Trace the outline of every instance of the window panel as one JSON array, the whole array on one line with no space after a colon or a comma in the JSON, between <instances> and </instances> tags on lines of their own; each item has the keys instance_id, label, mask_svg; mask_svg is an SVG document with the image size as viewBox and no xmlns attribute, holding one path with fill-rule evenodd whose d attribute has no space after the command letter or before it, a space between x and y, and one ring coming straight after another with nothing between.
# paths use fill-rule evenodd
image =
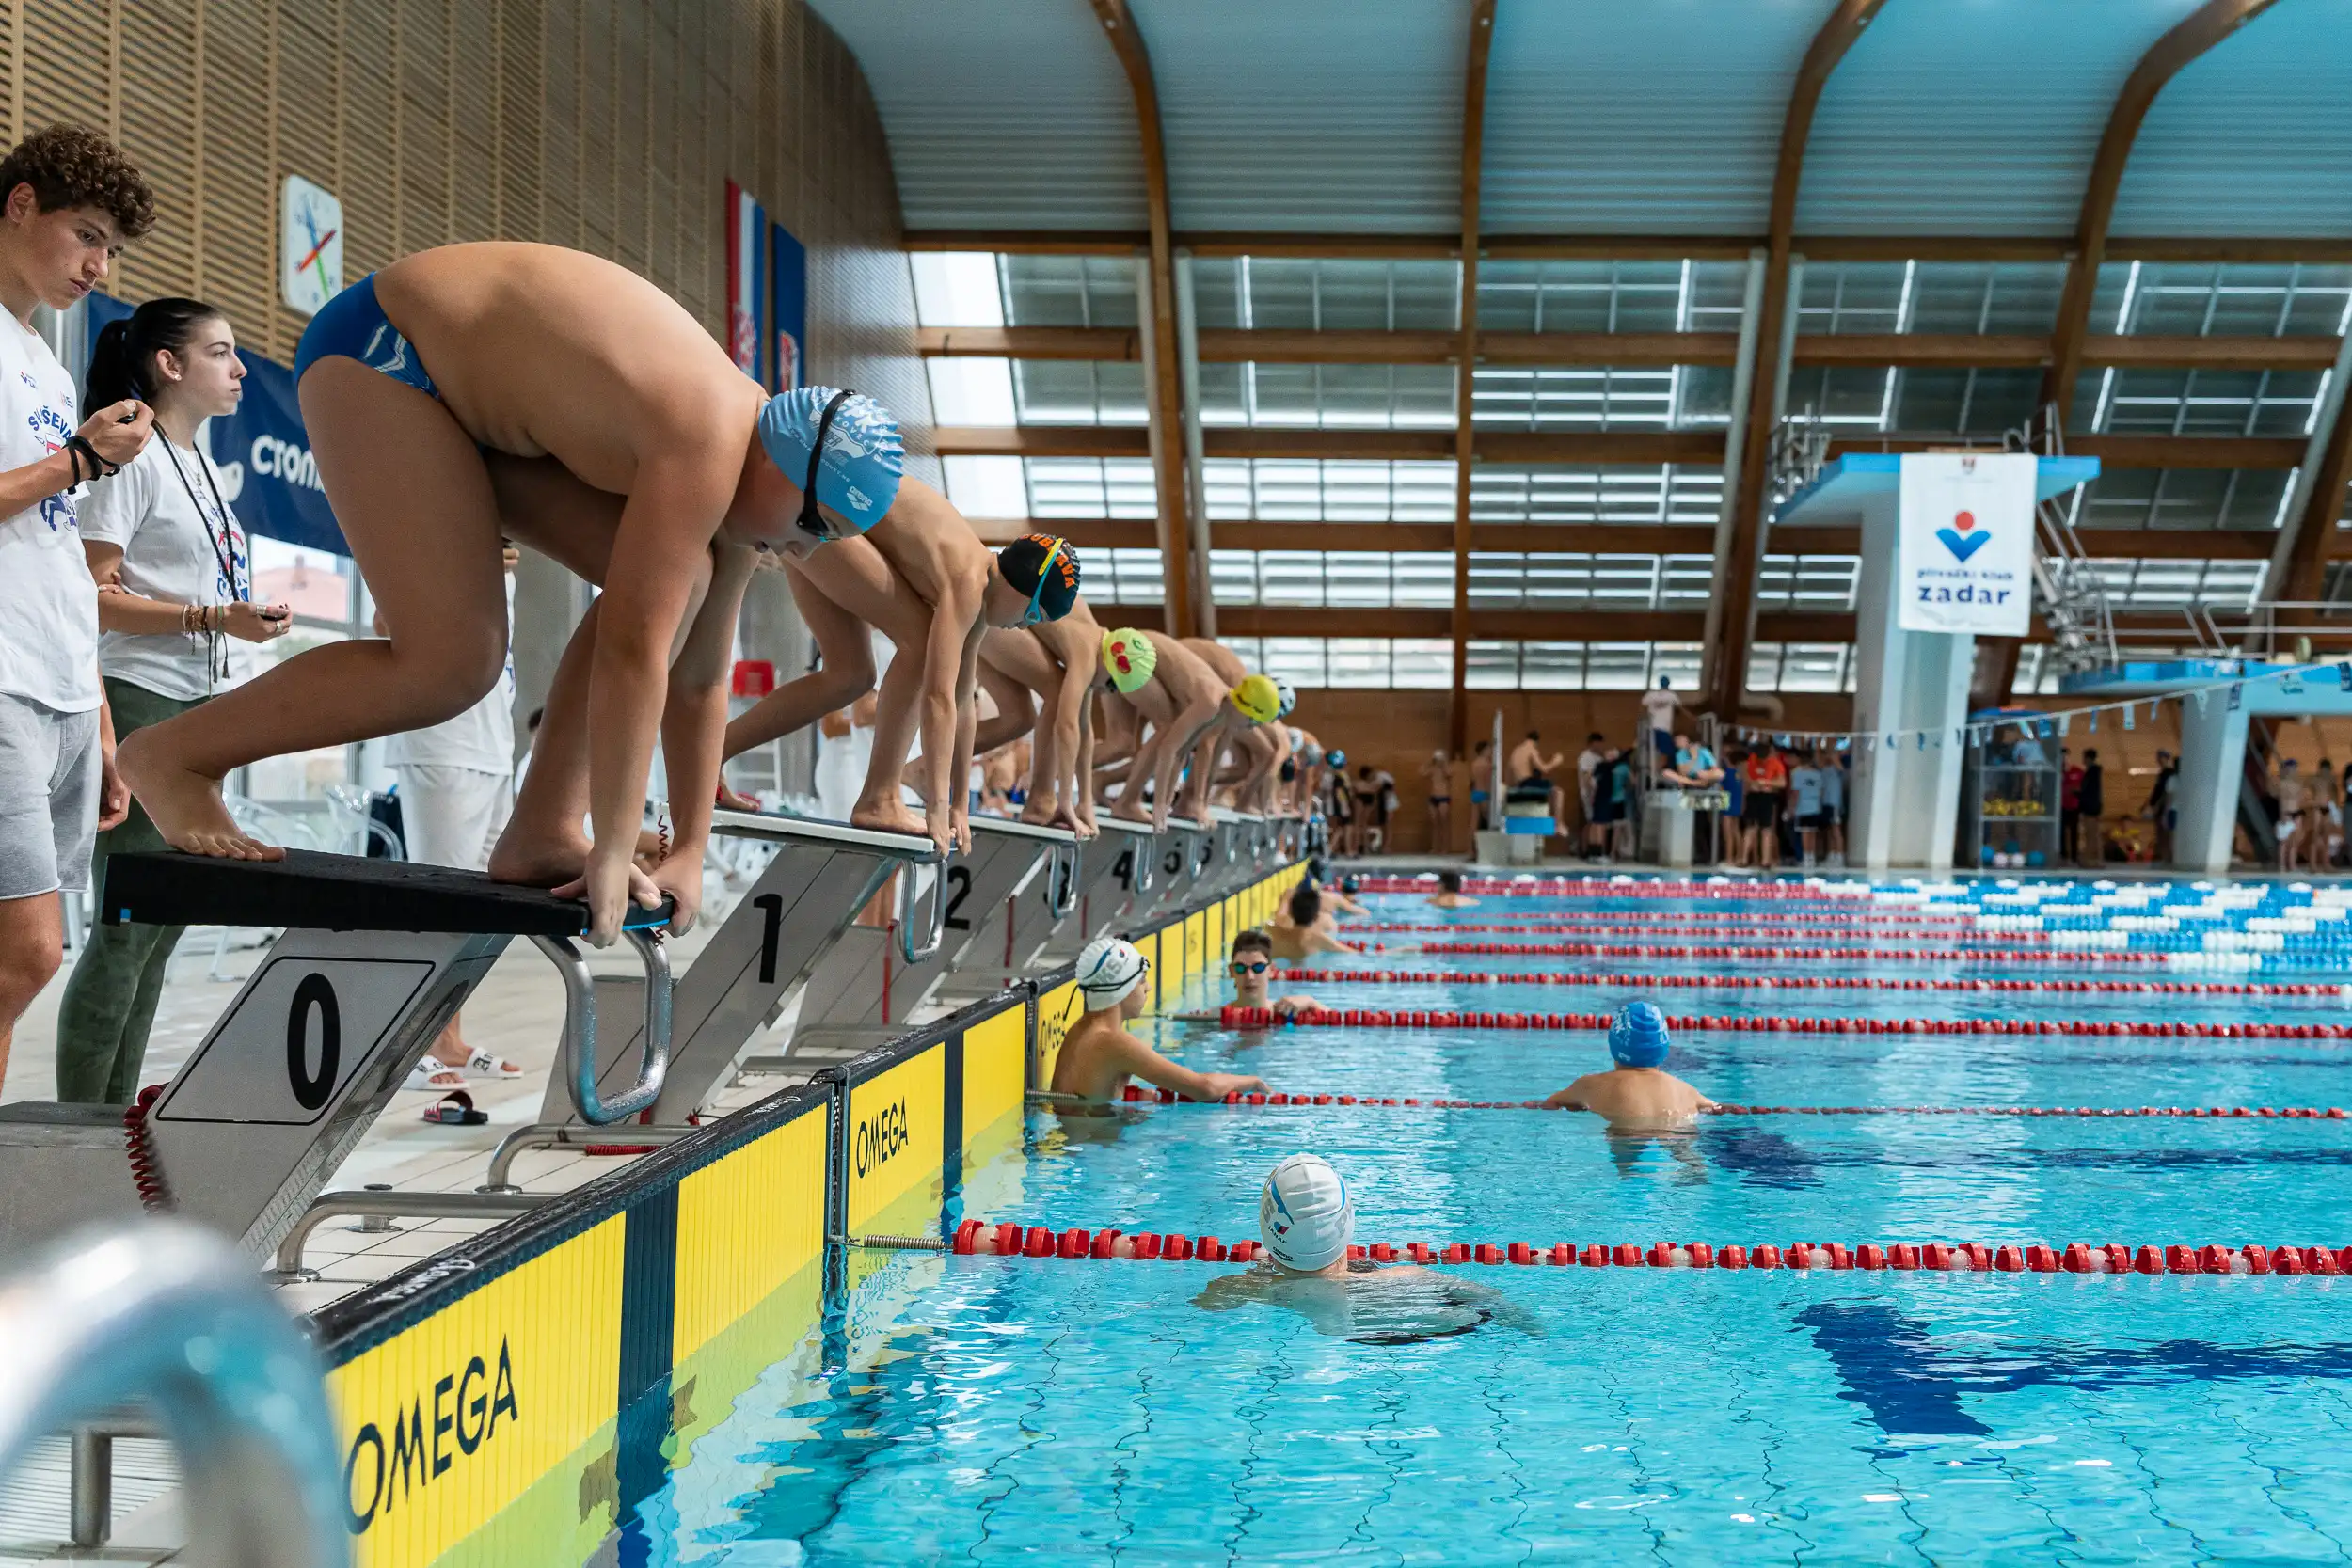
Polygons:
<instances>
[{"instance_id":1,"label":"window panel","mask_svg":"<svg viewBox=\"0 0 2352 1568\"><path fill-rule=\"evenodd\" d=\"M1668 429L1676 425L1677 370L1649 369L1482 367L1473 373L1473 422L1481 428L1541 430L1589 429Z\"/></svg>"},{"instance_id":2,"label":"window panel","mask_svg":"<svg viewBox=\"0 0 2352 1568\"><path fill-rule=\"evenodd\" d=\"M1358 688L1385 689L1391 686L1390 641L1384 639L1331 639L1326 641L1327 683L1333 688Z\"/></svg>"},{"instance_id":3,"label":"window panel","mask_svg":"<svg viewBox=\"0 0 2352 1568\"><path fill-rule=\"evenodd\" d=\"M1644 642L1593 642L1587 644L1585 659L1585 687L1589 689L1642 689L1650 685L1649 673L1650 644Z\"/></svg>"},{"instance_id":4,"label":"window panel","mask_svg":"<svg viewBox=\"0 0 2352 1568\"><path fill-rule=\"evenodd\" d=\"M1617 332L1738 331L1744 300L1745 268L1743 263L1658 261L1489 261L1479 268L1479 309L1481 329L1491 331L1601 333Z\"/></svg>"},{"instance_id":5,"label":"window panel","mask_svg":"<svg viewBox=\"0 0 2352 1568\"><path fill-rule=\"evenodd\" d=\"M1520 644L1516 642L1472 641L1468 643L1466 652L1465 685L1468 689L1515 689L1520 686Z\"/></svg>"},{"instance_id":6,"label":"window panel","mask_svg":"<svg viewBox=\"0 0 2352 1568\"><path fill-rule=\"evenodd\" d=\"M1459 267L1452 261L1380 261L1246 257L1195 259L1193 266L1196 307L1200 326L1212 329L1405 330L1451 330L1455 326Z\"/></svg>"},{"instance_id":7,"label":"window panel","mask_svg":"<svg viewBox=\"0 0 2352 1568\"><path fill-rule=\"evenodd\" d=\"M1287 681L1295 688L1322 687L1327 685L1324 639L1267 637L1260 640L1261 663L1258 667L1261 673Z\"/></svg>"},{"instance_id":8,"label":"window panel","mask_svg":"<svg viewBox=\"0 0 2352 1568\"><path fill-rule=\"evenodd\" d=\"M1783 650L1782 644L1774 642L1758 641L1751 643L1745 685L1750 692L1774 692L1779 689Z\"/></svg>"},{"instance_id":9,"label":"window panel","mask_svg":"<svg viewBox=\"0 0 2352 1568\"><path fill-rule=\"evenodd\" d=\"M1084 326L1134 328L1137 324L1137 262L1129 257L1006 255L997 257L1004 304L1003 319L1007 325Z\"/></svg>"},{"instance_id":10,"label":"window panel","mask_svg":"<svg viewBox=\"0 0 2352 1568\"><path fill-rule=\"evenodd\" d=\"M1165 595L1160 551L1156 548L1089 549L1084 555L1084 591L1089 601L1129 605L1159 605Z\"/></svg>"},{"instance_id":11,"label":"window panel","mask_svg":"<svg viewBox=\"0 0 2352 1568\"><path fill-rule=\"evenodd\" d=\"M1141 425L1149 422L1141 365L1117 362L1012 360L1013 394L1020 424ZM993 361L931 360L930 364L993 363ZM942 422L963 422L941 414Z\"/></svg>"},{"instance_id":12,"label":"window panel","mask_svg":"<svg viewBox=\"0 0 2352 1568\"><path fill-rule=\"evenodd\" d=\"M1519 687L1524 689L1581 689L1585 685L1585 645L1578 641L1530 641L1519 644L1520 663Z\"/></svg>"},{"instance_id":13,"label":"window panel","mask_svg":"<svg viewBox=\"0 0 2352 1568\"><path fill-rule=\"evenodd\" d=\"M1026 515L1035 518L1156 518L1157 511L1156 489L1149 459L1023 458L1029 499Z\"/></svg>"},{"instance_id":14,"label":"window panel","mask_svg":"<svg viewBox=\"0 0 2352 1568\"><path fill-rule=\"evenodd\" d=\"M1454 646L1448 639L1397 639L1391 643L1391 685L1400 689L1451 689Z\"/></svg>"},{"instance_id":15,"label":"window panel","mask_svg":"<svg viewBox=\"0 0 2352 1568\"><path fill-rule=\"evenodd\" d=\"M1708 542L1721 511L1723 482L1721 467L1708 466L1502 467L1480 464L1472 468L1470 504L1473 522L1529 523L1668 523L1707 530Z\"/></svg>"},{"instance_id":16,"label":"window panel","mask_svg":"<svg viewBox=\"0 0 2352 1568\"><path fill-rule=\"evenodd\" d=\"M1454 372L1443 365L1322 365L1256 362L1202 366L1201 417L1204 426L1290 428L1453 428L1454 411Z\"/></svg>"},{"instance_id":17,"label":"window panel","mask_svg":"<svg viewBox=\"0 0 2352 1568\"><path fill-rule=\"evenodd\" d=\"M1851 610L1855 607L1860 562L1858 556L1797 556L1766 554L1760 562L1756 600L1760 610Z\"/></svg>"},{"instance_id":18,"label":"window panel","mask_svg":"<svg viewBox=\"0 0 2352 1568\"><path fill-rule=\"evenodd\" d=\"M1834 692L1845 689L1846 665L1851 655L1851 645L1839 644L1793 643L1783 647L1778 689L1782 691Z\"/></svg>"},{"instance_id":19,"label":"window panel","mask_svg":"<svg viewBox=\"0 0 2352 1568\"><path fill-rule=\"evenodd\" d=\"M1210 459L1203 464L1208 516L1221 520L1416 522L1452 522L1454 515L1454 466L1450 462L1412 462Z\"/></svg>"}]
</instances>

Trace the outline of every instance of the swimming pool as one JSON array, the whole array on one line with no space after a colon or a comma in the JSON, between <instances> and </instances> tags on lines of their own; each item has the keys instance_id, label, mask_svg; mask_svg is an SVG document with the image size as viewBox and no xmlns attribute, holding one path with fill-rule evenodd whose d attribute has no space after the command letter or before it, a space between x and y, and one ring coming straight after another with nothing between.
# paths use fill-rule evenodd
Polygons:
<instances>
[{"instance_id":1,"label":"swimming pool","mask_svg":"<svg viewBox=\"0 0 2352 1568\"><path fill-rule=\"evenodd\" d=\"M2315 1277L1464 1266L1403 1299L1367 1288L1208 1311L1196 1299L1234 1264L1003 1259L856 1251L818 1336L788 1345L727 1412L703 1412L624 1535L624 1561L900 1563L954 1553L980 1560L1510 1563L1640 1551L1662 1560L1983 1560L2061 1554L2084 1560L2340 1560L2352 1553L2351 1338L2337 1327L2352 1281ZM1566 1112L1331 1106L1139 1106L1104 1119L1032 1113L1021 1149L964 1176L945 1218L1249 1238L1263 1174L1288 1152L1319 1151L1349 1177L1362 1242L1777 1243L1798 1241L2340 1244L2352 1121L1787 1114L1708 1117L1693 1136L1613 1138ZM1683 1029L1669 1066L1719 1100L1791 1105L2352 1105L2352 1044L2296 1039L1804 1034ZM1676 1013L2298 1022L2343 1016L2341 997L1763 989L1659 991L1640 973L1692 974L1693 965L1479 956L1410 960L1392 948L1335 968L1623 972L1605 985L1382 982L1333 987L1332 1006L1595 1012L1648 994ZM1189 1066L1259 1073L1277 1088L1471 1101L1536 1098L1607 1062L1596 1033L1360 1027L1249 1032L1163 1021L1159 1039ZM1452 918L1461 925L1643 908L1637 894L1491 900ZM1896 962L1740 961L1737 974L1959 978L1969 966ZM2326 955L2268 951L2265 979L2326 978ZM1804 899L1676 906L1768 923ZM1402 893L1374 897L1375 920L1447 923ZM2105 940L2113 917L2055 922ZM2217 930L2285 916L2233 911ZM2058 964L2004 976L2080 976Z\"/></svg>"}]
</instances>

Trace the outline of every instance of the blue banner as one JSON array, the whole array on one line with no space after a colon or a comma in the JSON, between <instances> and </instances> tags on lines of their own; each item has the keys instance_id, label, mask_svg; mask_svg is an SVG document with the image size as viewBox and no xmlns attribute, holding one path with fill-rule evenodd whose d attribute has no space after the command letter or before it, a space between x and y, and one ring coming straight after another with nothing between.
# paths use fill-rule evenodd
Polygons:
<instances>
[{"instance_id":1,"label":"blue banner","mask_svg":"<svg viewBox=\"0 0 2352 1568\"><path fill-rule=\"evenodd\" d=\"M241 348L239 356L247 371L237 413L209 420L210 455L220 473L224 493L248 533L348 557L349 548L331 512L310 449L290 368ZM87 304L90 341L108 323L130 315L131 306L103 294L91 294ZM87 364L76 370L86 376Z\"/></svg>"},{"instance_id":2,"label":"blue banner","mask_svg":"<svg viewBox=\"0 0 2352 1568\"><path fill-rule=\"evenodd\" d=\"M776 340L774 391L791 390L807 383L805 348L806 330L807 268L805 248L786 228L771 224L771 276L772 293L771 318Z\"/></svg>"}]
</instances>

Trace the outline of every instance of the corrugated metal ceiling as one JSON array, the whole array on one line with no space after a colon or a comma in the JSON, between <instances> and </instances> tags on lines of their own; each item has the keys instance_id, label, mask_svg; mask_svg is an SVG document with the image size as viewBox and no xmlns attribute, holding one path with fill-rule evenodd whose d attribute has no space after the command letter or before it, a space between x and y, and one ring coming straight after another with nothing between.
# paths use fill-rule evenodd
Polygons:
<instances>
[{"instance_id":1,"label":"corrugated metal ceiling","mask_svg":"<svg viewBox=\"0 0 2352 1568\"><path fill-rule=\"evenodd\" d=\"M1135 0L1136 16L1152 60L1170 164L1172 221L1177 229L1442 232L1459 226L1463 87L1468 49L1469 6L1454 0Z\"/></svg>"},{"instance_id":2,"label":"corrugated metal ceiling","mask_svg":"<svg viewBox=\"0 0 2352 1568\"><path fill-rule=\"evenodd\" d=\"M2146 49L2200 3L2192 0L1890 0L1843 59L1826 87L1811 132L1796 225L1803 233L2070 234L2075 228L2090 166L2116 95Z\"/></svg>"},{"instance_id":3,"label":"corrugated metal ceiling","mask_svg":"<svg viewBox=\"0 0 2352 1568\"><path fill-rule=\"evenodd\" d=\"M814 9L850 44L866 76L886 128L906 225L917 229L1141 229L1148 222L1136 121L1129 87L1087 0L1003 0L950 5L932 0L809 0Z\"/></svg>"},{"instance_id":4,"label":"corrugated metal ceiling","mask_svg":"<svg viewBox=\"0 0 2352 1568\"><path fill-rule=\"evenodd\" d=\"M1793 72L1834 0L1499 0L1486 129L1484 227L1488 233L1758 233L1764 229L1776 147ZM1456 227L1467 0L1131 0L1153 62L1169 149L1173 222L1180 229L1445 234ZM2073 229L2089 164L2117 90L2140 55L2197 0L1890 0L1831 80L1815 124L1798 214L1799 232L2065 234ZM882 109L910 228L1141 230L1147 214L1129 87L1087 0L810 0L857 54ZM2283 0L2177 77L2151 112L2123 184L2114 229L2122 234L2352 234L2352 0Z\"/></svg>"},{"instance_id":5,"label":"corrugated metal ceiling","mask_svg":"<svg viewBox=\"0 0 2352 1568\"><path fill-rule=\"evenodd\" d=\"M2114 226L2118 233L2180 235L2234 234L2337 236L2352 233L2352 0L2281 0L2175 77L2153 108L2140 134L2120 192Z\"/></svg>"},{"instance_id":6,"label":"corrugated metal ceiling","mask_svg":"<svg viewBox=\"0 0 2352 1568\"><path fill-rule=\"evenodd\" d=\"M1489 69L1482 226L1490 232L1758 233L1765 228L1774 158L1790 80L1832 0L1641 0L1614 3L1501 0Z\"/></svg>"}]
</instances>

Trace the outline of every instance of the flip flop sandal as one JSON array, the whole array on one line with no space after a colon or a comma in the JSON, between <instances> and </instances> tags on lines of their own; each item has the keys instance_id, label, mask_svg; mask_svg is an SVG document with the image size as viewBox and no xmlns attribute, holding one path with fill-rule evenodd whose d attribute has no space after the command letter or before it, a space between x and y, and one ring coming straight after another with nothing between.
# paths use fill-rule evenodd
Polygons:
<instances>
[{"instance_id":1,"label":"flip flop sandal","mask_svg":"<svg viewBox=\"0 0 2352 1568\"><path fill-rule=\"evenodd\" d=\"M460 1069L453 1065L441 1063L428 1054L414 1065L403 1085L405 1089L445 1093L462 1087L465 1080Z\"/></svg>"},{"instance_id":2,"label":"flip flop sandal","mask_svg":"<svg viewBox=\"0 0 2352 1568\"><path fill-rule=\"evenodd\" d=\"M489 1119L487 1114L475 1108L469 1095L460 1090L448 1094L422 1113L422 1119L429 1124L457 1126L476 1126L485 1124Z\"/></svg>"},{"instance_id":3,"label":"flip flop sandal","mask_svg":"<svg viewBox=\"0 0 2352 1568\"><path fill-rule=\"evenodd\" d=\"M467 1077L478 1079L515 1080L524 1076L524 1071L518 1065L477 1047L471 1053L462 1070Z\"/></svg>"}]
</instances>

